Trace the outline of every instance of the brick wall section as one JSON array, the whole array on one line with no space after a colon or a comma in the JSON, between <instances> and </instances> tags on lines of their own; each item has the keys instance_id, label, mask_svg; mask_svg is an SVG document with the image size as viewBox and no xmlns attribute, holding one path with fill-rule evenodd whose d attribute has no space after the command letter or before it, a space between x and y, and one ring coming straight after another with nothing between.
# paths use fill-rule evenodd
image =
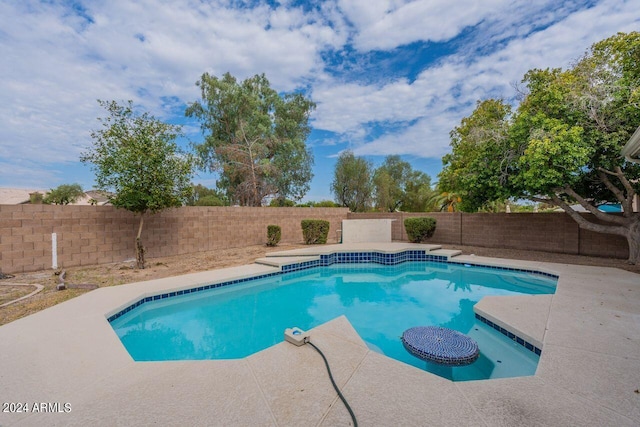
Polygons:
<instances>
[{"instance_id":1,"label":"brick wall section","mask_svg":"<svg viewBox=\"0 0 640 427\"><path fill-rule=\"evenodd\" d=\"M581 229L579 231L579 252L584 255L602 256L603 253L610 257L617 258L628 258L629 251L628 244L625 238L619 236L615 236L592 232L592 231Z\"/></svg>"},{"instance_id":2,"label":"brick wall section","mask_svg":"<svg viewBox=\"0 0 640 427\"><path fill-rule=\"evenodd\" d=\"M58 245L58 266L63 267L119 262L135 257L135 238L140 218L125 210L102 206L0 205L0 271L7 273L24 272L52 268L51 235L56 232ZM155 215L146 215L142 237L149 258L184 254L265 243L267 226L273 224L282 226L282 243L302 243L302 233L300 223L302 219L325 219L331 221L328 243L335 243L342 219L347 219L347 208L273 208L223 207L186 207L166 210Z\"/></svg>"},{"instance_id":3,"label":"brick wall section","mask_svg":"<svg viewBox=\"0 0 640 427\"><path fill-rule=\"evenodd\" d=\"M146 216L142 237L149 258L177 255L266 243L266 226L272 224L282 226L282 243L302 243L302 235L300 224L301 219L325 219L330 221L329 243L335 243L342 219L396 218L392 225L392 240L408 241L403 223L405 218L416 216L431 216L436 218L437 226L432 242L437 243L520 249L621 258L628 258L627 240L619 236L601 234L579 229L576 223L563 213L535 214L400 213L348 213L347 208L260 208L238 207L184 207ZM34 271L52 267L51 234L56 232L58 244L58 266L65 267L125 261L135 256L134 240L139 219L129 212L111 207L30 205L0 205L0 272L9 273Z\"/></svg>"},{"instance_id":4,"label":"brick wall section","mask_svg":"<svg viewBox=\"0 0 640 427\"><path fill-rule=\"evenodd\" d=\"M565 213L501 213L495 214L473 213L399 213L349 213L348 219L362 219L385 218L397 219L392 223L392 240L408 241L404 226L404 219L409 217L426 216L434 217L437 222L436 231L431 239L433 243L530 250L618 258L628 258L628 245L626 239L620 236L592 232L582 229Z\"/></svg>"}]
</instances>

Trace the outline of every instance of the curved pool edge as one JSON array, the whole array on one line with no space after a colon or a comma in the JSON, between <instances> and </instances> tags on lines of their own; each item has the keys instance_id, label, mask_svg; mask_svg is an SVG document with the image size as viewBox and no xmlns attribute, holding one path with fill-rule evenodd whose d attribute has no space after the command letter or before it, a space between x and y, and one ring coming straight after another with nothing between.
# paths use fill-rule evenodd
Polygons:
<instances>
[{"instance_id":1,"label":"curved pool edge","mask_svg":"<svg viewBox=\"0 0 640 427\"><path fill-rule=\"evenodd\" d=\"M0 395L4 401L71 401L73 410L67 414L0 414L0 424L12 424L21 420L28 424L86 425L90 420L99 425L142 421L176 425L191 421L273 425L294 424L302 419L317 425L334 425L345 421L346 411L333 403L335 398L320 359L312 350L282 343L240 361L133 362L104 317L109 310L148 292L163 292L171 288L173 278L98 289L46 310L0 327L0 376L4 382ZM635 320L640 302L639 275L616 269L516 261L512 265L541 266L559 273L558 285L550 309L544 352L536 376L499 380L453 383L362 348L332 330L322 331L327 323L315 328L342 389L362 424L431 424L456 423L466 425L521 424L524 419L530 424L635 425L640 417L640 406L632 389L640 382L640 337ZM204 283L221 274L242 275L246 266L227 271L217 270L193 276L188 280ZM392 396L402 397L401 406ZM291 402L295 403L296 411L291 411Z\"/></svg>"}]
</instances>

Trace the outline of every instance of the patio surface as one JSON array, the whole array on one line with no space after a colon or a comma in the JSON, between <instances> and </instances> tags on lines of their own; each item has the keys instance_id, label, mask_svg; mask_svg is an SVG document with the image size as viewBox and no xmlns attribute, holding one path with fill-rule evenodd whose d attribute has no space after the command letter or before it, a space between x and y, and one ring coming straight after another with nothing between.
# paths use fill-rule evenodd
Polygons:
<instances>
[{"instance_id":1,"label":"patio surface","mask_svg":"<svg viewBox=\"0 0 640 427\"><path fill-rule=\"evenodd\" d=\"M133 362L104 317L147 295L276 271L278 266L255 264L99 289L0 327L0 402L5 403L49 404L45 413L0 413L0 425L172 425L333 426L350 425L350 417L331 386L321 357L309 346L296 347L283 342L244 359L215 361ZM418 425L443 426L547 426L570 425L593 426L640 426L640 275L617 269L522 261L459 255L454 261L538 269L559 274L557 292L529 304L525 297L494 297L478 302L482 312L543 342L543 353L535 376L453 383L369 350L344 315L311 330L311 340L326 354L337 382L362 426ZM379 250L394 251L416 245L402 244L374 244ZM281 254L283 263L298 255L315 256L311 249ZM70 404L70 412L64 412L65 403ZM373 246L359 245L361 251ZM333 246L345 251L345 245Z\"/></svg>"}]
</instances>

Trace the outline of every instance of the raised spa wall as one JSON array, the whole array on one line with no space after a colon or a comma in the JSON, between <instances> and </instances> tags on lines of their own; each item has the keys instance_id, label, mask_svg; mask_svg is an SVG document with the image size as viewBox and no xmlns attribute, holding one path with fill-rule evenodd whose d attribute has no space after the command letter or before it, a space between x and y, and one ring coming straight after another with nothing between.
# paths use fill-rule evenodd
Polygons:
<instances>
[{"instance_id":1,"label":"raised spa wall","mask_svg":"<svg viewBox=\"0 0 640 427\"><path fill-rule=\"evenodd\" d=\"M342 220L342 239L341 243L391 243L392 239L392 223L396 219L361 219L357 220Z\"/></svg>"}]
</instances>

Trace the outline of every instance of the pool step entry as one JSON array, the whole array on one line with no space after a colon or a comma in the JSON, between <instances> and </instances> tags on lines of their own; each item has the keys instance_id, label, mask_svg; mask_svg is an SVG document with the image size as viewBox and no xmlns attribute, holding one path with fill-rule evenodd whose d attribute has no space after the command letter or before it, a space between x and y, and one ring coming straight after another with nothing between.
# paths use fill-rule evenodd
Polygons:
<instances>
[{"instance_id":1,"label":"pool step entry","mask_svg":"<svg viewBox=\"0 0 640 427\"><path fill-rule=\"evenodd\" d=\"M436 249L428 252L428 254L433 255L444 256L448 258L449 259L458 255L462 254L462 250L446 249Z\"/></svg>"},{"instance_id":2,"label":"pool step entry","mask_svg":"<svg viewBox=\"0 0 640 427\"><path fill-rule=\"evenodd\" d=\"M477 319L508 337L529 350L539 355L542 351L548 317L553 297L552 295L486 296L473 307L476 319Z\"/></svg>"},{"instance_id":3,"label":"pool step entry","mask_svg":"<svg viewBox=\"0 0 640 427\"><path fill-rule=\"evenodd\" d=\"M265 265L278 268L285 272L299 270L316 266L345 262L376 262L384 264L394 264L405 261L426 261L449 262L453 257L463 254L461 250L443 249L437 245L423 245L423 248L418 249L410 247L388 251L352 249L347 251L341 250L331 250L325 247L320 249L317 253L313 253L309 250L305 249L303 253L297 254L293 251L268 253L266 257L259 258L253 261L257 264Z\"/></svg>"}]
</instances>

